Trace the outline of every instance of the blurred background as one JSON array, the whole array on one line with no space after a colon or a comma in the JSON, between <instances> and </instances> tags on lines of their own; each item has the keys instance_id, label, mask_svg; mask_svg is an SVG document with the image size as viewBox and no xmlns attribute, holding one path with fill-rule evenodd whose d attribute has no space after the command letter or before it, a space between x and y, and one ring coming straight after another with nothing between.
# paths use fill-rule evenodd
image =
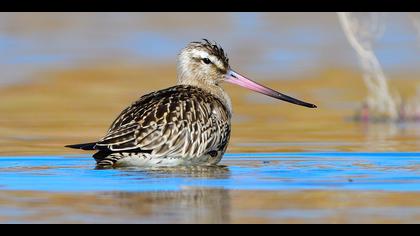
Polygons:
<instances>
[{"instance_id":1,"label":"blurred background","mask_svg":"<svg viewBox=\"0 0 420 236\"><path fill-rule=\"evenodd\" d=\"M55 68L68 68L85 65L94 65L113 62L135 64L173 64L177 53L189 42L206 38L218 42L227 50L233 65L260 79L288 79L307 75L328 68L341 68L358 69L357 57L347 40L338 20L336 13L328 13L0 13L0 39L2 84L28 80L34 71ZM415 27L407 13L388 13L386 31L376 47L377 56L387 73L397 73L411 71L419 72L418 64L419 44Z\"/></svg>"},{"instance_id":2,"label":"blurred background","mask_svg":"<svg viewBox=\"0 0 420 236\"><path fill-rule=\"evenodd\" d=\"M354 116L363 112L363 103L368 94L358 56L347 39L336 13L325 13L0 13L0 137L1 153L5 155L64 153L74 153L74 150L65 150L62 145L95 140L104 135L108 127L121 110L143 94L174 85L176 80L175 60L179 51L189 42L206 38L220 43L229 56L232 67L239 72L283 92L317 104L320 109L312 110L293 106L226 84L226 89L232 96L234 111L233 132L229 152L291 151L391 151L415 151L419 144L419 129L414 122L361 123L352 121ZM390 91L396 91L403 98L414 98L418 92L420 68L418 13L386 13L386 27L375 42L375 53L389 81Z\"/></svg>"}]
</instances>

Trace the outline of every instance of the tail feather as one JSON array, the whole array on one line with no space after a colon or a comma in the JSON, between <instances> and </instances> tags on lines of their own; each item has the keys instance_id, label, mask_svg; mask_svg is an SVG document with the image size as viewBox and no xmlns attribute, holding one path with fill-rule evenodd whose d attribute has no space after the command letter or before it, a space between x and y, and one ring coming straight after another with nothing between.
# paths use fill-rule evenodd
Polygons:
<instances>
[{"instance_id":1,"label":"tail feather","mask_svg":"<svg viewBox=\"0 0 420 236\"><path fill-rule=\"evenodd\" d=\"M84 143L80 144L66 145L65 147L77 149L88 150L96 150L95 145L96 147L96 142L91 142L93 143Z\"/></svg>"}]
</instances>

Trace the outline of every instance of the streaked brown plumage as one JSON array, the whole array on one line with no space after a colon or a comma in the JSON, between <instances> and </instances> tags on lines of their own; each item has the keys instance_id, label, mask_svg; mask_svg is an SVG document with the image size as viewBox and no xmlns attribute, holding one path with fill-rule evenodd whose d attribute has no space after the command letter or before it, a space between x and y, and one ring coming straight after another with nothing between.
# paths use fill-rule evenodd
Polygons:
<instances>
[{"instance_id":1,"label":"streaked brown plumage","mask_svg":"<svg viewBox=\"0 0 420 236\"><path fill-rule=\"evenodd\" d=\"M184 159L200 157L207 153L214 151L225 150L228 143L230 131L230 115L221 101L205 91L197 87L183 85L179 85L167 89L145 95L128 108L124 110L111 126L107 135L96 143L97 149L105 148L115 152L121 152L136 149L140 152L145 152L156 158L163 158L167 157ZM217 136L213 134L221 134Z\"/></svg>"},{"instance_id":2,"label":"streaked brown plumage","mask_svg":"<svg viewBox=\"0 0 420 236\"><path fill-rule=\"evenodd\" d=\"M219 162L226 150L230 138L232 109L230 99L221 86L222 82L226 81L238 84L264 94L300 105L311 107L315 106L289 97L250 81L230 69L228 58L221 47L205 40L201 42L192 42L180 52L178 60L178 85L145 95L123 111L112 124L105 136L97 142L72 145L68 145L67 147L98 151L94 156L98 166L164 166L187 165L213 165Z\"/></svg>"}]
</instances>

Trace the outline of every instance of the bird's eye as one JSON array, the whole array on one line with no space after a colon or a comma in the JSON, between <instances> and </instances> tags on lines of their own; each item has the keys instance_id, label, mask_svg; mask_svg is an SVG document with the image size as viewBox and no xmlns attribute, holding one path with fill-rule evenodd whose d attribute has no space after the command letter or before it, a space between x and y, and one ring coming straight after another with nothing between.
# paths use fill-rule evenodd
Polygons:
<instances>
[{"instance_id":1,"label":"bird's eye","mask_svg":"<svg viewBox=\"0 0 420 236\"><path fill-rule=\"evenodd\" d=\"M206 64L210 64L211 63L210 59L206 58L203 58L202 61Z\"/></svg>"}]
</instances>

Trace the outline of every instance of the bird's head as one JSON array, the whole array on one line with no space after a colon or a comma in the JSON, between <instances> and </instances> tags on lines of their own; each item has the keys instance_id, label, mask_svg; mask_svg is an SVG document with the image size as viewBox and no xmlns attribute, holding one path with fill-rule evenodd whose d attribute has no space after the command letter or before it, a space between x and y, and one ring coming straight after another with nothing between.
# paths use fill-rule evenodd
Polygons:
<instances>
[{"instance_id":1,"label":"bird's head","mask_svg":"<svg viewBox=\"0 0 420 236\"><path fill-rule=\"evenodd\" d=\"M316 108L316 105L304 102L281 93L253 81L243 76L231 69L228 58L221 46L215 43L212 43L206 39L200 42L191 42L179 53L178 60L178 84L189 85L198 85L202 87L220 86L224 81L229 82L269 96L278 99L295 104L311 108Z\"/></svg>"}]
</instances>

